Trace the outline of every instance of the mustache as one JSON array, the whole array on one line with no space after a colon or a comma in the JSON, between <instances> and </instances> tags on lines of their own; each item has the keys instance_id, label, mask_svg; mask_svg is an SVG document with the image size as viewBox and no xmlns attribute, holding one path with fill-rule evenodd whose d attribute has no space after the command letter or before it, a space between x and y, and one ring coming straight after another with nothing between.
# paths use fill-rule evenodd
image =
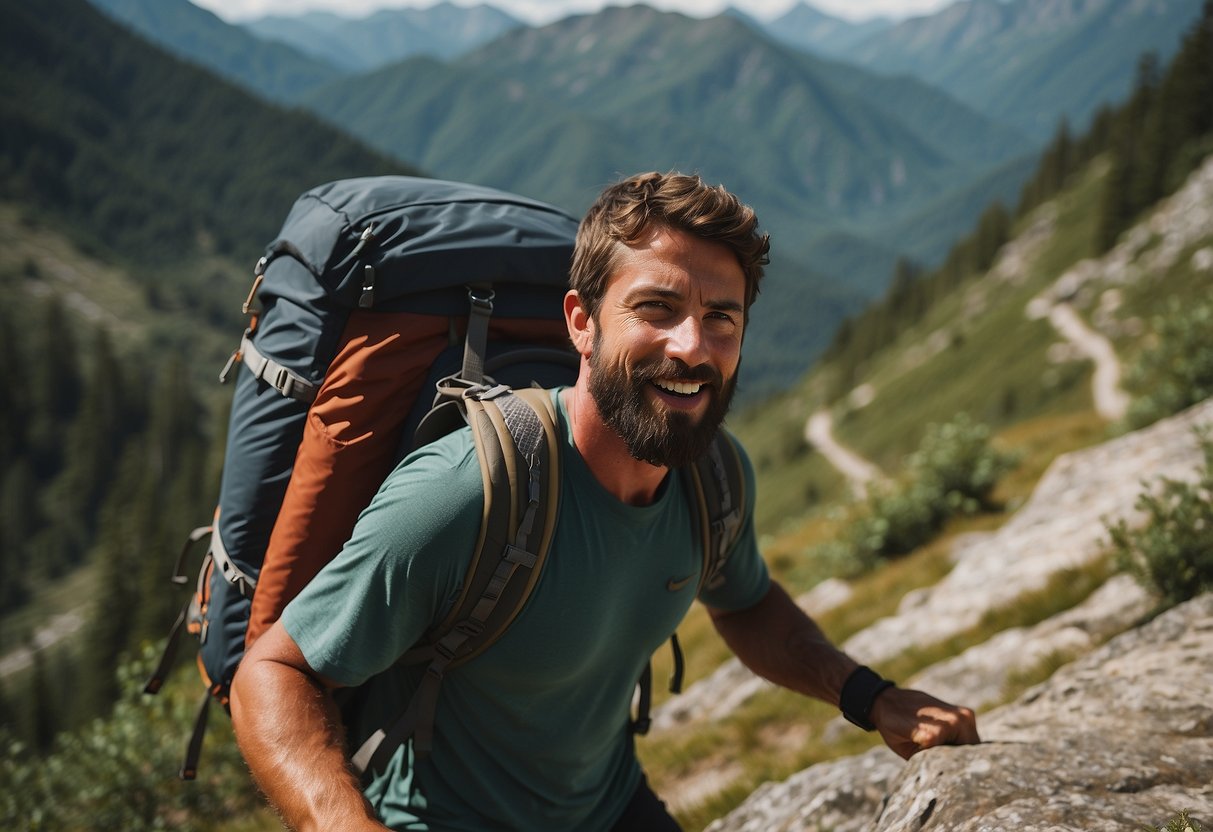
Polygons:
<instances>
[{"instance_id":1,"label":"mustache","mask_svg":"<svg viewBox=\"0 0 1213 832\"><path fill-rule=\"evenodd\" d=\"M660 378L670 378L710 384L720 389L723 380L719 371L707 364L703 364L691 367L679 359L663 358L654 358L635 367L632 374L635 379L644 382L651 382Z\"/></svg>"}]
</instances>

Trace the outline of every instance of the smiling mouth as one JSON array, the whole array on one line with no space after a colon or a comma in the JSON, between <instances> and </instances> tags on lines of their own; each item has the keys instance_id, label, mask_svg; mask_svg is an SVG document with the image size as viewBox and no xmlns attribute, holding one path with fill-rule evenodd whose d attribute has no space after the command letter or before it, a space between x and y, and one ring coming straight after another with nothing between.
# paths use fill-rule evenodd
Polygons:
<instances>
[{"instance_id":1,"label":"smiling mouth","mask_svg":"<svg viewBox=\"0 0 1213 832\"><path fill-rule=\"evenodd\" d=\"M696 395L704 388L703 382L673 380L669 379L658 379L653 382L654 385L663 391L677 396L690 397Z\"/></svg>"}]
</instances>

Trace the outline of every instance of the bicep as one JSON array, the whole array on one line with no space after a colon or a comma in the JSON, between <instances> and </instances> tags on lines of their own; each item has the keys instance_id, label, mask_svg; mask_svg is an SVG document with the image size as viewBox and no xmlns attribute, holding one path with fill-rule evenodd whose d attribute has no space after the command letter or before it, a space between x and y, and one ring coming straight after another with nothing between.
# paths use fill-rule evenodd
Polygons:
<instances>
[{"instance_id":1,"label":"bicep","mask_svg":"<svg viewBox=\"0 0 1213 832\"><path fill-rule=\"evenodd\" d=\"M281 621L277 621L258 639L242 661L241 668L266 663L263 668L271 672L279 669L292 670L312 679L327 689L342 687L339 683L321 674L311 667L302 650Z\"/></svg>"}]
</instances>

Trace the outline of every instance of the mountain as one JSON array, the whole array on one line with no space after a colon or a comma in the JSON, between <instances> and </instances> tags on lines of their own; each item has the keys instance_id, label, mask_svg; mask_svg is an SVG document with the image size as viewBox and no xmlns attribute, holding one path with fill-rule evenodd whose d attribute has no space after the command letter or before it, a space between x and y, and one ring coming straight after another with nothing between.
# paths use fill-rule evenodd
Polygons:
<instances>
[{"instance_id":1,"label":"mountain","mask_svg":"<svg viewBox=\"0 0 1213 832\"><path fill-rule=\"evenodd\" d=\"M101 248L146 265L210 252L254 258L271 239L296 196L317 183L356 174L407 172L414 170L374 152L308 114L275 107L189 63L167 55L80 0L47 0L35 8L18 0L3 0L5 25L0 32L0 154L7 174L0 181L0 198L21 203L27 212L50 214Z\"/></svg>"},{"instance_id":2,"label":"mountain","mask_svg":"<svg viewBox=\"0 0 1213 832\"><path fill-rule=\"evenodd\" d=\"M355 19L326 12L312 12L294 16L279 15L262 17L244 24L248 31L267 41L283 42L351 72L364 72L417 54L448 59L475 48L522 24L507 13L488 5L458 6L447 1L427 8L384 9L364 17Z\"/></svg>"},{"instance_id":3,"label":"mountain","mask_svg":"<svg viewBox=\"0 0 1213 832\"><path fill-rule=\"evenodd\" d=\"M891 27L894 21L884 17L871 18L858 22L852 22L827 14L804 2L800 2L778 17L763 26L764 30L775 39L800 49L849 61L851 49L868 38Z\"/></svg>"},{"instance_id":4,"label":"mountain","mask_svg":"<svg viewBox=\"0 0 1213 832\"><path fill-rule=\"evenodd\" d=\"M961 0L934 14L906 20L850 46L846 59L881 73L909 73L947 91L980 112L1018 128L1039 141L1048 138L1064 114L1072 125L1083 126L1100 106L1120 101L1131 88L1138 56L1152 50L1164 64L1178 48L1180 35L1199 17L1202 0L966 0Z\"/></svg>"},{"instance_id":5,"label":"mountain","mask_svg":"<svg viewBox=\"0 0 1213 832\"><path fill-rule=\"evenodd\" d=\"M342 74L335 64L324 61L281 43L264 41L249 34L185 0L89 0L98 8L114 19L176 55L204 67L272 100L286 100L304 90L334 79Z\"/></svg>"},{"instance_id":6,"label":"mountain","mask_svg":"<svg viewBox=\"0 0 1213 832\"><path fill-rule=\"evenodd\" d=\"M888 79L781 47L728 14L703 21L638 5L574 17L537 29L517 29L449 64L419 57L366 75L334 82L300 99L304 105L388 153L415 161L438 176L475 181L549 200L580 214L603 185L622 174L649 169L689 169L731 186L754 206L775 240L771 288L806 298L805 306L770 305L754 312L752 379L779 385L799 373L833 327L828 315L853 304L880 287L888 272L839 272L829 260L806 260L807 245L819 235L856 228L875 217L893 217L973 179L1020 149L1024 139L911 78ZM763 381L759 355L768 352L783 368L775 378ZM820 277L794 273L792 264L804 262Z\"/></svg>"}]
</instances>

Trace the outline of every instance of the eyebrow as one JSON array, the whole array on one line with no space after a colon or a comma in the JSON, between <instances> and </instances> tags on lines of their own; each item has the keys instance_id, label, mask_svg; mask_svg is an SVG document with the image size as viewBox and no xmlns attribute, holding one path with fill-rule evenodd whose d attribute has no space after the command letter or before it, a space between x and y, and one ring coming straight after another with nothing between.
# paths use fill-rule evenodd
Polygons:
<instances>
[{"instance_id":1,"label":"eyebrow","mask_svg":"<svg viewBox=\"0 0 1213 832\"><path fill-rule=\"evenodd\" d=\"M641 298L655 296L660 298L678 301L684 300L684 295L679 291L658 286L648 285L635 288L622 299L625 304L630 304ZM708 300L705 305L709 308L716 311L735 312L739 313L744 311L743 305L739 302L732 300Z\"/></svg>"}]
</instances>

